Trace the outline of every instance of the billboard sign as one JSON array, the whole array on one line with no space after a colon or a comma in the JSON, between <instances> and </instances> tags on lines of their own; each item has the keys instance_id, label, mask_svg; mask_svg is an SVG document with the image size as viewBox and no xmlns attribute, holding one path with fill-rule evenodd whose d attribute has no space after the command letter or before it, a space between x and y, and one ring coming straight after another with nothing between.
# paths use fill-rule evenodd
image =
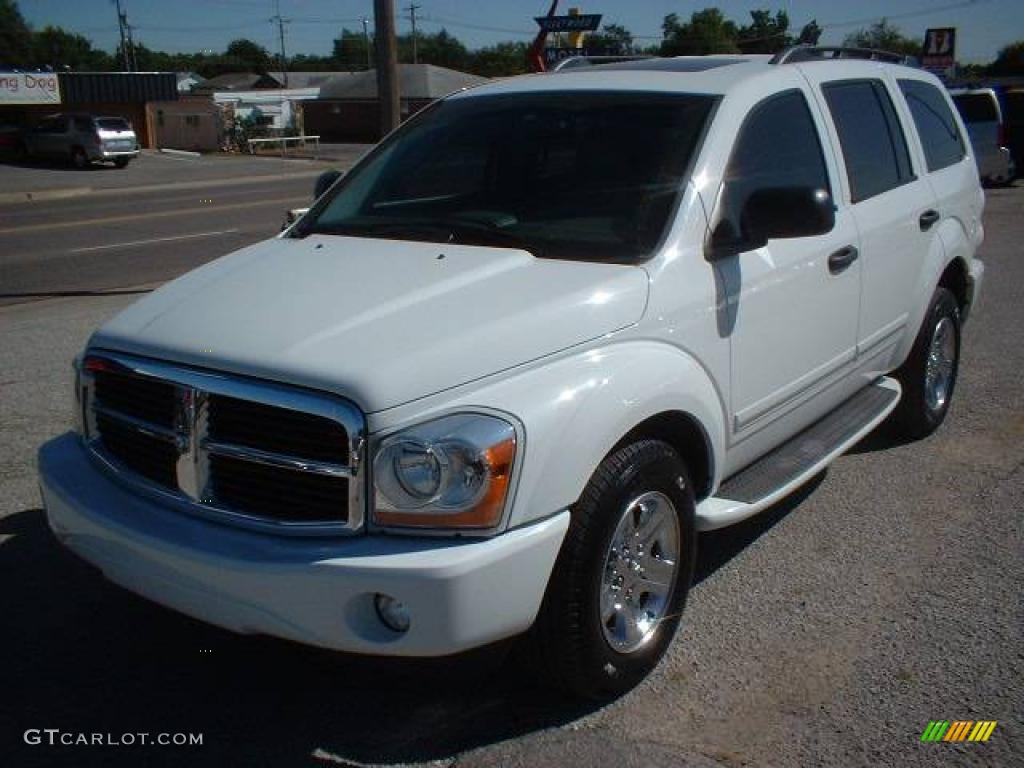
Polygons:
<instances>
[{"instance_id":1,"label":"billboard sign","mask_svg":"<svg viewBox=\"0 0 1024 768\"><path fill-rule=\"evenodd\" d=\"M542 31L549 33L572 32L588 32L597 30L602 18L602 14L582 14L578 15L556 16L534 17Z\"/></svg>"},{"instance_id":2,"label":"billboard sign","mask_svg":"<svg viewBox=\"0 0 1024 768\"><path fill-rule=\"evenodd\" d=\"M0 105L57 104L61 103L60 91L57 73L39 73L5 72L0 71Z\"/></svg>"},{"instance_id":3,"label":"billboard sign","mask_svg":"<svg viewBox=\"0 0 1024 768\"><path fill-rule=\"evenodd\" d=\"M922 66L929 71L946 73L955 66L956 28L931 28L926 31L925 39L922 51L921 62Z\"/></svg>"}]
</instances>

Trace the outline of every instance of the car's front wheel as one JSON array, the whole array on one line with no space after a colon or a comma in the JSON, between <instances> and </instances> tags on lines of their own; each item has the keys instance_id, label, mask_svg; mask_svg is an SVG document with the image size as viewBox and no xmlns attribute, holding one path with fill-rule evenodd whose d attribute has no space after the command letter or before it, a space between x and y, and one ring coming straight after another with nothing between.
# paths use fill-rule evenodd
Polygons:
<instances>
[{"instance_id":1,"label":"car's front wheel","mask_svg":"<svg viewBox=\"0 0 1024 768\"><path fill-rule=\"evenodd\" d=\"M936 290L909 357L896 374L903 388L902 400L894 413L895 426L907 438L918 439L928 436L942 424L948 412L958 375L961 335L960 310L954 295L947 289L940 286Z\"/></svg>"},{"instance_id":2,"label":"car's front wheel","mask_svg":"<svg viewBox=\"0 0 1024 768\"><path fill-rule=\"evenodd\" d=\"M89 161L88 157L83 149L78 146L71 151L71 161L73 166L78 169L84 169L89 165Z\"/></svg>"},{"instance_id":3,"label":"car's front wheel","mask_svg":"<svg viewBox=\"0 0 1024 768\"><path fill-rule=\"evenodd\" d=\"M597 469L572 512L572 519L533 633L533 646L551 680L574 694L597 699L620 695L635 686L657 665L676 632L692 577L695 558L694 496L684 464L674 449L662 441L645 439L626 446L609 455Z\"/></svg>"}]
</instances>

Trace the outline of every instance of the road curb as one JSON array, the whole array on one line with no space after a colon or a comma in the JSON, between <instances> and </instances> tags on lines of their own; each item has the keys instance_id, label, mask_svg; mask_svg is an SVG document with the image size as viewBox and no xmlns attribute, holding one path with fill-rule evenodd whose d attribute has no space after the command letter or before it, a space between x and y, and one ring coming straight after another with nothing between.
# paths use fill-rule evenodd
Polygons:
<instances>
[{"instance_id":1,"label":"road curb","mask_svg":"<svg viewBox=\"0 0 1024 768\"><path fill-rule=\"evenodd\" d=\"M183 150L168 148L159 148L157 153L198 159L201 157L201 153L193 151Z\"/></svg>"},{"instance_id":2,"label":"road curb","mask_svg":"<svg viewBox=\"0 0 1024 768\"><path fill-rule=\"evenodd\" d=\"M0 193L0 204L27 202L38 202L67 199L87 195L94 191L92 187L80 187L78 188Z\"/></svg>"}]
</instances>

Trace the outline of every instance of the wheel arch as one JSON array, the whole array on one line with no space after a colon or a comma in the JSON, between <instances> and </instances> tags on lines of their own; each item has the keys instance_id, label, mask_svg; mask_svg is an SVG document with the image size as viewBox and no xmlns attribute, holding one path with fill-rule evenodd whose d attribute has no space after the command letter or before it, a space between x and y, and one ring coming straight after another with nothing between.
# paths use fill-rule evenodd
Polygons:
<instances>
[{"instance_id":1,"label":"wheel arch","mask_svg":"<svg viewBox=\"0 0 1024 768\"><path fill-rule=\"evenodd\" d=\"M695 497L698 502L710 495L713 485L715 463L710 441L706 430L692 414L681 411L663 411L642 421L625 434L612 448L609 455L630 444L643 439L661 440L671 446L680 456L689 471Z\"/></svg>"}]
</instances>

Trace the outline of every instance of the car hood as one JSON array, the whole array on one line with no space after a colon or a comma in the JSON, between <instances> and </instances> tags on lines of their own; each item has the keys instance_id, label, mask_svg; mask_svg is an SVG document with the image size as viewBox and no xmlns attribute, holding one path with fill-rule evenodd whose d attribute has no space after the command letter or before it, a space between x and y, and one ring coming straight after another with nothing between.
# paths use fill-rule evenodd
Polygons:
<instances>
[{"instance_id":1,"label":"car hood","mask_svg":"<svg viewBox=\"0 0 1024 768\"><path fill-rule=\"evenodd\" d=\"M537 259L525 251L500 248L312 235L303 239L280 238L258 243L198 269L166 285L123 311L93 334L91 346L317 388L347 396L367 412L385 409L564 350L636 323L645 310L649 277L641 267Z\"/></svg>"}]
</instances>

